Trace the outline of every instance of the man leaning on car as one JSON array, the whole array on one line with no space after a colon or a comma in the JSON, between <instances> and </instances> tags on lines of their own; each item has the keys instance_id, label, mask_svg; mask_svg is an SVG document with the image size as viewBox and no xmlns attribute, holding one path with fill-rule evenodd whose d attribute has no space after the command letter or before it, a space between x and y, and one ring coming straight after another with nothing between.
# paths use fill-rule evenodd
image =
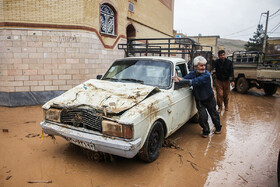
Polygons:
<instances>
[{"instance_id":1,"label":"man leaning on car","mask_svg":"<svg viewBox=\"0 0 280 187\"><path fill-rule=\"evenodd\" d=\"M211 78L210 73L206 70L205 70L207 62L205 58L201 56L197 56L194 60L194 65L195 71L192 71L188 74L182 78L177 76L177 74L173 77L171 78L178 84L187 84L191 86L193 86L193 92L196 102L196 106L198 110L199 116L199 123L203 130L202 138L203 137L208 137L210 132L210 128L208 122L208 117L207 110L215 126L215 134L220 134L221 132L221 127L219 114L216 109L216 101L214 96L214 92L212 88L211 82Z\"/></svg>"}]
</instances>

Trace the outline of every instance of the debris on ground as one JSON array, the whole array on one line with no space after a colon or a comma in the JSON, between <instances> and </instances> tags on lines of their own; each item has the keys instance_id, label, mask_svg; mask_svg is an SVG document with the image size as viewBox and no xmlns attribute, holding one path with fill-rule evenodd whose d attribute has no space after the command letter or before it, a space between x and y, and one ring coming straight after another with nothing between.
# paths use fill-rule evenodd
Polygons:
<instances>
[{"instance_id":1,"label":"debris on ground","mask_svg":"<svg viewBox=\"0 0 280 187\"><path fill-rule=\"evenodd\" d=\"M191 152L188 152L192 158L194 158Z\"/></svg>"},{"instance_id":2,"label":"debris on ground","mask_svg":"<svg viewBox=\"0 0 280 187\"><path fill-rule=\"evenodd\" d=\"M193 162L188 160L186 161L190 163L190 164L193 168L194 169L197 171L200 171L194 166L196 166L198 165Z\"/></svg>"},{"instance_id":3,"label":"debris on ground","mask_svg":"<svg viewBox=\"0 0 280 187\"><path fill-rule=\"evenodd\" d=\"M7 133L10 131L7 129L2 129L2 132Z\"/></svg>"},{"instance_id":4,"label":"debris on ground","mask_svg":"<svg viewBox=\"0 0 280 187\"><path fill-rule=\"evenodd\" d=\"M113 162L115 161L115 157L114 159L113 155L106 153L100 152L96 152L82 148L81 148L83 153L88 157L88 159L100 162L101 161L109 162Z\"/></svg>"},{"instance_id":5,"label":"debris on ground","mask_svg":"<svg viewBox=\"0 0 280 187\"><path fill-rule=\"evenodd\" d=\"M52 180L29 180L28 183L52 183Z\"/></svg>"},{"instance_id":6,"label":"debris on ground","mask_svg":"<svg viewBox=\"0 0 280 187\"><path fill-rule=\"evenodd\" d=\"M40 136L40 134L30 133L24 137L31 138L35 137Z\"/></svg>"},{"instance_id":7,"label":"debris on ground","mask_svg":"<svg viewBox=\"0 0 280 187\"><path fill-rule=\"evenodd\" d=\"M49 135L46 137L50 137L52 139L54 144L57 144L56 139L54 135ZM44 135L43 136L44 138Z\"/></svg>"},{"instance_id":8,"label":"debris on ground","mask_svg":"<svg viewBox=\"0 0 280 187\"><path fill-rule=\"evenodd\" d=\"M243 176L238 175L241 179L247 183L248 183L248 181L242 177Z\"/></svg>"},{"instance_id":9,"label":"debris on ground","mask_svg":"<svg viewBox=\"0 0 280 187\"><path fill-rule=\"evenodd\" d=\"M164 140L163 147L166 147L176 149L182 149L178 146L180 145L177 145L175 141L168 139L166 140Z\"/></svg>"},{"instance_id":10,"label":"debris on ground","mask_svg":"<svg viewBox=\"0 0 280 187\"><path fill-rule=\"evenodd\" d=\"M6 180L8 180L13 176L8 176L7 175Z\"/></svg>"},{"instance_id":11,"label":"debris on ground","mask_svg":"<svg viewBox=\"0 0 280 187\"><path fill-rule=\"evenodd\" d=\"M36 121L28 121L24 122L24 124L32 123L36 123Z\"/></svg>"},{"instance_id":12,"label":"debris on ground","mask_svg":"<svg viewBox=\"0 0 280 187\"><path fill-rule=\"evenodd\" d=\"M178 154L178 155L180 159L180 163L183 164L182 156L183 157L181 154Z\"/></svg>"}]
</instances>

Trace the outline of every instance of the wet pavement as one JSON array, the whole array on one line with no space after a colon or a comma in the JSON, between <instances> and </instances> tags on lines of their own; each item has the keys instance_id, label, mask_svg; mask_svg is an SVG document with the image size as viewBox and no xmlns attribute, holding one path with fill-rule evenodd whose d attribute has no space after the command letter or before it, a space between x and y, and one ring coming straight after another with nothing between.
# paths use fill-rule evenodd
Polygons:
<instances>
[{"instance_id":1,"label":"wet pavement","mask_svg":"<svg viewBox=\"0 0 280 187\"><path fill-rule=\"evenodd\" d=\"M261 90L252 89L248 94L239 94L233 91L231 94L229 111L221 113L221 121L223 126L221 135L211 134L209 138L200 137L201 129L198 124L188 123L167 139L173 144L161 149L159 158L155 162L148 164L143 162L136 157L132 159L106 156L103 161L96 161L92 154L68 143L63 138L57 137L55 140L46 135L42 136L39 124L44 116L40 106L20 107L14 108L0 107L0 187L9 186L102 186L213 186L277 186L277 159L280 146L279 132L280 108L280 90L273 96L267 98ZM36 184L28 183L29 182L36 182Z\"/></svg>"}]
</instances>

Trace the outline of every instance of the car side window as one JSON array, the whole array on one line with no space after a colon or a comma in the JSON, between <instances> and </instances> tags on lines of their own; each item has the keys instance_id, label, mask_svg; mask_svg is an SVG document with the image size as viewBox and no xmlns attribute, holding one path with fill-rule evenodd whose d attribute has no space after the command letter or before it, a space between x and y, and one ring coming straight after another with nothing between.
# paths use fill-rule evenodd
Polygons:
<instances>
[{"instance_id":1,"label":"car side window","mask_svg":"<svg viewBox=\"0 0 280 187\"><path fill-rule=\"evenodd\" d=\"M184 63L182 64L177 64L175 68L176 71L178 76L181 77L185 77L183 76L187 75L187 73L186 64Z\"/></svg>"},{"instance_id":2,"label":"car side window","mask_svg":"<svg viewBox=\"0 0 280 187\"><path fill-rule=\"evenodd\" d=\"M177 74L178 77L182 77L182 73L179 66L176 66L176 70Z\"/></svg>"},{"instance_id":3,"label":"car side window","mask_svg":"<svg viewBox=\"0 0 280 187\"><path fill-rule=\"evenodd\" d=\"M176 64L175 69L176 72L178 77L182 77L181 78L185 76L186 74L187 76L188 71L186 67L186 64L184 63L180 63L182 64ZM183 85L175 84L175 90L185 87L189 86L187 84Z\"/></svg>"}]
</instances>

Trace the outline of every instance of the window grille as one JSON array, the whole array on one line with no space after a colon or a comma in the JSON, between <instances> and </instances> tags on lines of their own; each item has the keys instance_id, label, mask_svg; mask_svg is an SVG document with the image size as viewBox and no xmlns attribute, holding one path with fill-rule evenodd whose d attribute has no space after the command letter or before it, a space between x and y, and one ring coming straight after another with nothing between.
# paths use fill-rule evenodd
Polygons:
<instances>
[{"instance_id":1,"label":"window grille","mask_svg":"<svg viewBox=\"0 0 280 187\"><path fill-rule=\"evenodd\" d=\"M101 19L101 33L112 35L116 34L115 33L115 14L111 8L107 5L103 4L101 6L100 21Z\"/></svg>"},{"instance_id":2,"label":"window grille","mask_svg":"<svg viewBox=\"0 0 280 187\"><path fill-rule=\"evenodd\" d=\"M129 5L128 10L133 13L134 13L134 4L130 2L129 1Z\"/></svg>"}]
</instances>

